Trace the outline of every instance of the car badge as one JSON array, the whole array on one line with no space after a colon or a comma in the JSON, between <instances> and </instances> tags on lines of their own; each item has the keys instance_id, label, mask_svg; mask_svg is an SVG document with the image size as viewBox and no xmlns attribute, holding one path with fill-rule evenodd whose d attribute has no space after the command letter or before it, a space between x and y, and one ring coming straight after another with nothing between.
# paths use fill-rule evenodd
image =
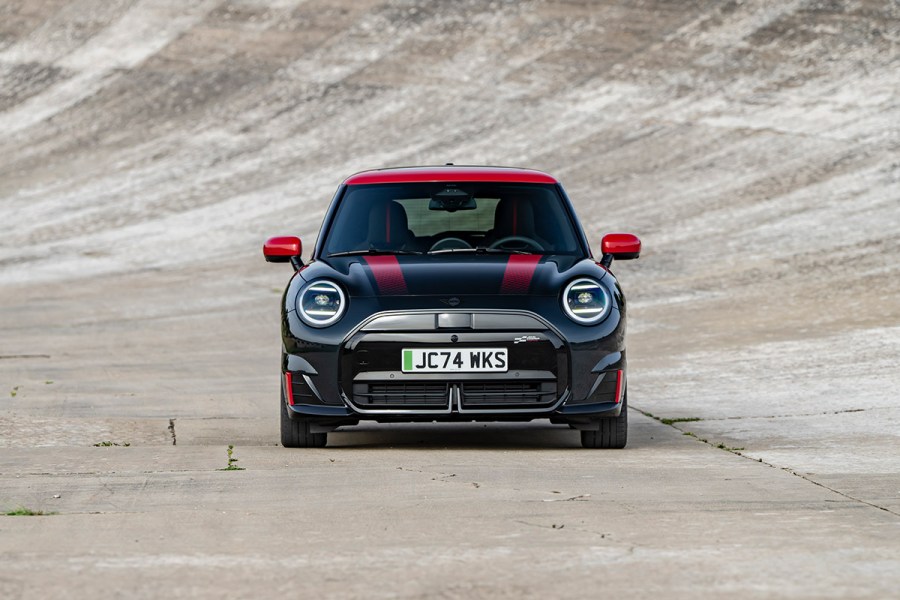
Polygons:
<instances>
[{"instance_id":1,"label":"car badge","mask_svg":"<svg viewBox=\"0 0 900 600\"><path fill-rule=\"evenodd\" d=\"M523 335L513 339L514 344L529 342L540 341L541 339L540 337L532 335Z\"/></svg>"},{"instance_id":2,"label":"car badge","mask_svg":"<svg viewBox=\"0 0 900 600\"><path fill-rule=\"evenodd\" d=\"M441 299L441 303L442 302L452 307L456 307L460 305L461 304L461 300L457 297L452 297L448 299Z\"/></svg>"}]
</instances>

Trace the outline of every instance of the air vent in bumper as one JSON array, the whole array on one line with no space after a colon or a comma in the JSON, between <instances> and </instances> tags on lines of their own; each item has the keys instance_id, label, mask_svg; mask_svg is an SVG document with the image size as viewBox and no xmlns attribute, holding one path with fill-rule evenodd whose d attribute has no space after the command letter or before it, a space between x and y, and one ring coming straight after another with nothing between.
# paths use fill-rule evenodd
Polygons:
<instances>
[{"instance_id":1,"label":"air vent in bumper","mask_svg":"<svg viewBox=\"0 0 900 600\"><path fill-rule=\"evenodd\" d=\"M556 399L556 385L555 381L524 381L465 381L460 383L460 400L463 407L490 408L488 407L509 408L520 406L525 406L530 408L552 405Z\"/></svg>"},{"instance_id":2,"label":"air vent in bumper","mask_svg":"<svg viewBox=\"0 0 900 600\"><path fill-rule=\"evenodd\" d=\"M449 396L449 385L445 383L408 381L410 382L388 382L354 383L352 399L354 404L363 408L423 408L430 409L442 407L447 405Z\"/></svg>"}]
</instances>

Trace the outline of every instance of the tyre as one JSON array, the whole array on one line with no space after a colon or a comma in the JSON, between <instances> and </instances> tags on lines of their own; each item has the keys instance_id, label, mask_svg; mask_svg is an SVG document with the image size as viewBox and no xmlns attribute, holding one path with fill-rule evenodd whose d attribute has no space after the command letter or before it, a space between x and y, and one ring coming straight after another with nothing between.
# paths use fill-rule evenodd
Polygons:
<instances>
[{"instance_id":1,"label":"tyre","mask_svg":"<svg viewBox=\"0 0 900 600\"><path fill-rule=\"evenodd\" d=\"M619 417L604 418L600 419L600 430L585 431L581 431L581 441L584 448L620 449L626 447L628 426L627 413L627 390L623 398L621 411Z\"/></svg>"},{"instance_id":2,"label":"tyre","mask_svg":"<svg viewBox=\"0 0 900 600\"><path fill-rule=\"evenodd\" d=\"M303 448L324 447L327 442L327 433L310 433L310 424L308 420L295 415L293 419L289 415L286 401L284 395L284 391L282 388L281 397L281 410L280 414L281 440L282 446L286 448Z\"/></svg>"}]
</instances>

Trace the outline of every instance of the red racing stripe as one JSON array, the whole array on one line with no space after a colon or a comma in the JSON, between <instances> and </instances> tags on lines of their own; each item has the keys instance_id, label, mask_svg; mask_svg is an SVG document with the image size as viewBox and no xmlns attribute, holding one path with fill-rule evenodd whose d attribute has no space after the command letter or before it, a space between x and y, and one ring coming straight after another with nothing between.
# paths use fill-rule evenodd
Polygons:
<instances>
[{"instance_id":1,"label":"red racing stripe","mask_svg":"<svg viewBox=\"0 0 900 600\"><path fill-rule=\"evenodd\" d=\"M373 274L380 294L389 295L396 295L407 294L407 288L400 265L395 255L382 255L380 256L373 256L363 257Z\"/></svg>"},{"instance_id":2,"label":"red racing stripe","mask_svg":"<svg viewBox=\"0 0 900 600\"><path fill-rule=\"evenodd\" d=\"M501 287L500 292L504 294L522 294L527 293L532 279L542 255L511 255L507 263Z\"/></svg>"}]
</instances>

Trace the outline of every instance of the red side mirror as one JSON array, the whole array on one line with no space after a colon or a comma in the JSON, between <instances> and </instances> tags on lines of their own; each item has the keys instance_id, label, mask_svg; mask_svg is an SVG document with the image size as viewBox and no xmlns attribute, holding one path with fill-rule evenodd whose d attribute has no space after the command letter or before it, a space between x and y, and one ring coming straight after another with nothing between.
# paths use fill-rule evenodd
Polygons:
<instances>
[{"instance_id":1,"label":"red side mirror","mask_svg":"<svg viewBox=\"0 0 900 600\"><path fill-rule=\"evenodd\" d=\"M623 260L636 259L640 256L641 248L641 242L639 238L633 234L623 233L611 233L604 236L601 243L601 251L604 256L609 255L618 260Z\"/></svg>"},{"instance_id":2,"label":"red side mirror","mask_svg":"<svg viewBox=\"0 0 900 600\"><path fill-rule=\"evenodd\" d=\"M301 240L297 237L291 236L279 236L271 238L264 243L263 252L267 262L289 262L293 259L299 259L302 248Z\"/></svg>"}]
</instances>

